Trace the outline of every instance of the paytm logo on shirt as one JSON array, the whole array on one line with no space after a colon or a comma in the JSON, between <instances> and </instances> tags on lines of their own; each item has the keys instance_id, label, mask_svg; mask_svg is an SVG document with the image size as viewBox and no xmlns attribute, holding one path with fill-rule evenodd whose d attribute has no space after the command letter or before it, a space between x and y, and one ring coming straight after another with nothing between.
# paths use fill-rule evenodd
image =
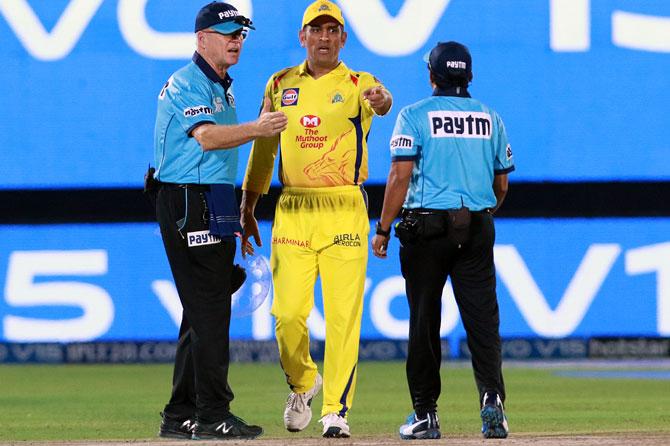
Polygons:
<instances>
[{"instance_id":1,"label":"paytm logo on shirt","mask_svg":"<svg viewBox=\"0 0 670 446\"><path fill-rule=\"evenodd\" d=\"M197 116L201 114L208 115L212 115L214 112L210 106L204 105L198 105L200 106L191 107L184 109L183 112L184 117L193 117Z\"/></svg>"},{"instance_id":2,"label":"paytm logo on shirt","mask_svg":"<svg viewBox=\"0 0 670 446\"><path fill-rule=\"evenodd\" d=\"M414 144L414 138L409 135L399 134L393 136L390 142L390 147L393 149L412 149Z\"/></svg>"},{"instance_id":3,"label":"paytm logo on shirt","mask_svg":"<svg viewBox=\"0 0 670 446\"><path fill-rule=\"evenodd\" d=\"M429 126L431 130L431 137L438 138L472 138L491 139L492 121L491 117L488 113L474 112L439 111L428 112Z\"/></svg>"}]
</instances>

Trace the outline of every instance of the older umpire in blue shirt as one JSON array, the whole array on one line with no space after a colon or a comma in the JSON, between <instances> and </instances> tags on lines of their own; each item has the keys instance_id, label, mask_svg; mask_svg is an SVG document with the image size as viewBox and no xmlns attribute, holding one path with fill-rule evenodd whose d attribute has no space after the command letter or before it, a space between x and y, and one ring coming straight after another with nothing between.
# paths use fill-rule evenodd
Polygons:
<instances>
[{"instance_id":1,"label":"older umpire in blue shirt","mask_svg":"<svg viewBox=\"0 0 670 446\"><path fill-rule=\"evenodd\" d=\"M159 182L156 209L165 249L183 308L183 314L175 363L171 398L163 412L159 435L163 437L190 439L247 439L256 437L263 432L259 426L248 425L229 411L233 394L228 384L230 311L231 307L231 276L236 245L235 233L240 231L239 212L234 189L238 158L238 146L259 137L274 136L286 128L287 118L282 112L269 112L269 104L265 104L257 120L238 125L232 82L227 70L239 61L245 36L253 24L231 5L213 1L201 9L196 18L197 50L191 62L171 76L159 94L154 139L155 177Z\"/></svg>"},{"instance_id":2,"label":"older umpire in blue shirt","mask_svg":"<svg viewBox=\"0 0 670 446\"><path fill-rule=\"evenodd\" d=\"M482 432L486 438L505 438L508 432L503 406L505 391L501 367L501 348L493 250L495 234L492 214L501 205L508 188L507 174L514 169L513 157L502 120L495 111L470 96L467 88L472 78L472 61L468 48L456 42L438 44L427 56L433 95L401 110L390 142L392 163L387 183L382 214L371 243L375 256L385 258L392 222L402 208L401 219L395 229L401 244L400 259L410 310L409 346L406 370L414 411L399 429L402 439L441 438L436 402L440 394L440 324L442 291L449 275L467 336L481 406Z\"/></svg>"}]
</instances>

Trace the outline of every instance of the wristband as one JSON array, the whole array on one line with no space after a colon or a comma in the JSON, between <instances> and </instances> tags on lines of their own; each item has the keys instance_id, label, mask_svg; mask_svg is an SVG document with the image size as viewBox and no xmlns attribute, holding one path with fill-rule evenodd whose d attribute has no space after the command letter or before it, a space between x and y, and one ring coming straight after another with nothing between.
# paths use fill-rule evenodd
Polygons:
<instances>
[{"instance_id":1,"label":"wristband","mask_svg":"<svg viewBox=\"0 0 670 446\"><path fill-rule=\"evenodd\" d=\"M375 233L378 235L381 235L385 237L389 237L391 233L391 228L390 228L387 230L383 230L381 225L381 221L377 221L375 229Z\"/></svg>"}]
</instances>

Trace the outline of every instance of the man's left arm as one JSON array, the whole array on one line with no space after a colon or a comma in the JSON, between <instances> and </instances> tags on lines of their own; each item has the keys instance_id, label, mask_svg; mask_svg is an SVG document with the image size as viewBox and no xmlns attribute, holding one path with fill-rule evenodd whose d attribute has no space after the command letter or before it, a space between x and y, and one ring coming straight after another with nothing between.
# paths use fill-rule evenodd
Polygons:
<instances>
[{"instance_id":1,"label":"man's left arm","mask_svg":"<svg viewBox=\"0 0 670 446\"><path fill-rule=\"evenodd\" d=\"M496 199L496 204L494 209L492 209L492 213L494 213L499 209L503 202L509 188L508 183L508 174L499 174L494 176L493 188Z\"/></svg>"},{"instance_id":2,"label":"man's left arm","mask_svg":"<svg viewBox=\"0 0 670 446\"><path fill-rule=\"evenodd\" d=\"M492 211L493 212L497 211L502 204L508 190L508 174L515 170L514 158L502 119L494 111L494 119L496 131L493 138L493 142L496 146L496 156L494 160L494 174L493 189L496 199L496 204Z\"/></svg>"}]
</instances>

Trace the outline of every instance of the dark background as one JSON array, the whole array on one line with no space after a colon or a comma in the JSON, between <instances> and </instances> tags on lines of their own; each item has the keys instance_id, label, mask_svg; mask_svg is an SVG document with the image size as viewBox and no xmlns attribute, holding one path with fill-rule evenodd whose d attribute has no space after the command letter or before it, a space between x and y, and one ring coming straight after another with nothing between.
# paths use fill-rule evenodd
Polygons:
<instances>
[{"instance_id":1,"label":"dark background","mask_svg":"<svg viewBox=\"0 0 670 446\"><path fill-rule=\"evenodd\" d=\"M567 183L545 182L535 182L510 183L510 189L503 205L496 215L500 217L531 218L561 218L670 216L670 182L595 182ZM0 224L102 223L109 222L146 222L155 220L153 209L148 199L139 188L117 188L111 189L25 190L0 190ZM274 187L259 202L256 213L257 219L272 219L277 196L281 188ZM366 186L369 197L369 214L372 219L379 217L383 201L384 185Z\"/></svg>"}]
</instances>

